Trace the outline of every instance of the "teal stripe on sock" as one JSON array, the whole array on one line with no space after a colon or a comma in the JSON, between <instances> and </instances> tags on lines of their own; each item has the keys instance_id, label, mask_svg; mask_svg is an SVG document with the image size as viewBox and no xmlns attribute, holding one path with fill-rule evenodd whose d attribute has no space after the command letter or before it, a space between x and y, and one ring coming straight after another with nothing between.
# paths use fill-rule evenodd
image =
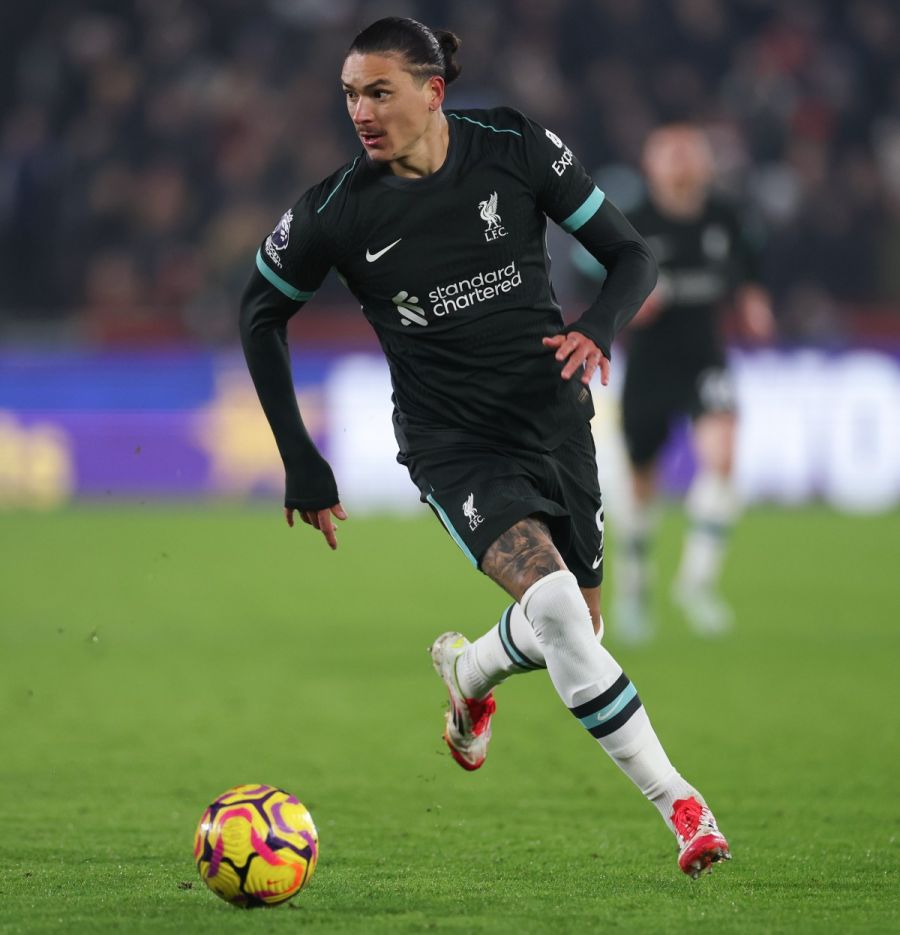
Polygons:
<instances>
[{"instance_id":1,"label":"teal stripe on sock","mask_svg":"<svg viewBox=\"0 0 900 935\"><path fill-rule=\"evenodd\" d=\"M637 693L634 683L629 683L619 696L611 703L599 711L579 719L584 727L588 729L595 727L606 722L620 712Z\"/></svg>"},{"instance_id":2,"label":"teal stripe on sock","mask_svg":"<svg viewBox=\"0 0 900 935\"><path fill-rule=\"evenodd\" d=\"M509 625L509 616L511 612L511 607L507 607L501 616L498 626L498 631L503 647L507 654L514 663L520 665L522 664L520 654L517 653L514 646L510 642L508 633Z\"/></svg>"},{"instance_id":3,"label":"teal stripe on sock","mask_svg":"<svg viewBox=\"0 0 900 935\"><path fill-rule=\"evenodd\" d=\"M503 614L498 625L498 630L503 647L514 664L527 671L532 671L546 668L543 664L535 662L516 647L512 636L511 619L512 612L515 605L510 605Z\"/></svg>"},{"instance_id":4,"label":"teal stripe on sock","mask_svg":"<svg viewBox=\"0 0 900 935\"><path fill-rule=\"evenodd\" d=\"M502 616L499 625L499 633L504 649L512 661L521 668L531 669L535 666L521 654L512 643L510 633L510 619L512 607L508 607Z\"/></svg>"},{"instance_id":5,"label":"teal stripe on sock","mask_svg":"<svg viewBox=\"0 0 900 935\"><path fill-rule=\"evenodd\" d=\"M478 566L477 560L455 529L446 513L430 493L426 498L438 514L441 521L447 531L470 562L477 568Z\"/></svg>"}]
</instances>

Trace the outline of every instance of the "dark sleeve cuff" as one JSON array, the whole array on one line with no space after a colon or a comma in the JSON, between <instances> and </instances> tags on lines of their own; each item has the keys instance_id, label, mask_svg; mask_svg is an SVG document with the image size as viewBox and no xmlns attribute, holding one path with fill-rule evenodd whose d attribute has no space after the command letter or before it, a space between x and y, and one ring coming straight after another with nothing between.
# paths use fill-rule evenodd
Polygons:
<instances>
[{"instance_id":1,"label":"dark sleeve cuff","mask_svg":"<svg viewBox=\"0 0 900 935\"><path fill-rule=\"evenodd\" d=\"M285 507L301 510L318 510L327 509L336 505L340 499L334 475L329 465L313 447L306 454L298 467L286 467L286 476Z\"/></svg>"},{"instance_id":2,"label":"dark sleeve cuff","mask_svg":"<svg viewBox=\"0 0 900 935\"><path fill-rule=\"evenodd\" d=\"M603 353L607 360L611 360L611 348L615 334L615 322L597 321L588 321L583 318L570 324L563 329L563 333L578 332L591 339Z\"/></svg>"}]
</instances>

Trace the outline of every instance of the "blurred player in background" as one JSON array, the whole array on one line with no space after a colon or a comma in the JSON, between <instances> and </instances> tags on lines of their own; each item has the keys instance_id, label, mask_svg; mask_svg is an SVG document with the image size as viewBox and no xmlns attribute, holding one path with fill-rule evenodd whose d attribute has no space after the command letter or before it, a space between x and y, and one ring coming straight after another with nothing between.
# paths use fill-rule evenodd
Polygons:
<instances>
[{"instance_id":1,"label":"blurred player in background","mask_svg":"<svg viewBox=\"0 0 900 935\"><path fill-rule=\"evenodd\" d=\"M730 853L703 798L673 767L657 738L634 686L595 636L602 624L598 594L602 573L602 505L589 422L594 412L588 385L596 370L608 381L610 346L617 331L637 312L656 282L656 266L644 241L598 189L561 138L508 108L443 112L445 86L458 76L456 37L408 19L388 18L373 24L356 37L342 66L341 83L363 153L302 196L261 246L242 304L241 334L248 365L286 468L285 517L291 526L295 510L336 549L333 518L346 519L332 471L303 427L293 387L286 338L286 322L314 293L330 268L335 267L378 335L392 374L399 458L444 527L470 561L514 598L499 622L473 644L456 632L445 633L432 644L432 659L451 696L444 737L457 763L470 771L484 763L495 705L493 689L510 675L545 668L565 705L658 810L678 841L680 869L694 877ZM576 323L565 329L551 286L545 240L547 216L572 233L608 271L601 293ZM389 602L379 615L390 619Z\"/></svg>"},{"instance_id":2,"label":"blurred player in background","mask_svg":"<svg viewBox=\"0 0 900 935\"><path fill-rule=\"evenodd\" d=\"M736 207L710 193L715 168L709 143L701 130L685 123L660 127L647 138L642 162L648 186L647 199L629 215L652 249L660 267L659 282L632 324L622 404L623 428L630 468L632 499L623 509L617 567L616 633L635 643L651 636L649 543L653 532L659 456L676 418L692 419L691 440L698 468L686 498L688 527L672 596L698 634L713 635L725 631L732 623L732 611L719 594L719 578L729 534L740 509L732 480L735 437L735 397L718 320L723 306L732 303L745 336L759 342L773 337L774 323L768 294L759 283L757 264L758 238Z\"/></svg>"}]
</instances>

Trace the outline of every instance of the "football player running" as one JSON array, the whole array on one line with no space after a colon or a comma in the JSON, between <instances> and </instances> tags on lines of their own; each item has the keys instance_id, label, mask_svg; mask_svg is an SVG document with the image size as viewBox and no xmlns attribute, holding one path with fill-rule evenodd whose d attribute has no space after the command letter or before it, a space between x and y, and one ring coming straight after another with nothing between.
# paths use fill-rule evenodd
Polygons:
<instances>
[{"instance_id":1,"label":"football player running","mask_svg":"<svg viewBox=\"0 0 900 935\"><path fill-rule=\"evenodd\" d=\"M619 522L622 538L616 581L615 625L617 636L638 643L652 636L650 543L654 526L659 456L673 423L690 417L692 449L698 466L685 501L688 525L672 596L696 633L712 637L728 630L734 614L719 592L719 580L730 532L738 516L739 504L732 479L736 426L735 396L719 325L721 306L733 303L745 336L755 341L769 341L775 330L769 297L758 276L759 237L745 212L711 192L714 168L711 148L701 129L689 124L672 124L656 129L645 142L643 164L648 187L647 199L630 214L651 247L659 264L659 282L630 328L629 354L623 391L622 420L630 470L632 496L621 505Z\"/></svg>"},{"instance_id":2,"label":"football player running","mask_svg":"<svg viewBox=\"0 0 900 935\"><path fill-rule=\"evenodd\" d=\"M545 668L562 701L654 806L677 838L680 869L694 877L730 855L727 843L699 792L674 769L651 725L634 686L601 643L602 506L589 421L594 413L588 384L597 371L606 384L612 339L641 306L656 281L656 265L644 241L597 187L562 139L512 109L444 110L445 87L459 75L457 37L409 19L387 17L357 35L342 65L341 85L363 152L300 197L261 246L240 310L245 357L286 468L285 518L291 526L295 512L336 549L335 519L347 519L332 471L305 431L294 393L286 337L286 322L313 294L333 266L356 297L381 342L392 376L398 458L465 557L513 598L497 624L472 643L456 631L443 634L432 643L432 660L451 697L444 737L456 762L469 771L481 767L487 753L496 686L514 674ZM551 287L544 234L548 217L574 235L609 271L597 300L566 329Z\"/></svg>"}]
</instances>

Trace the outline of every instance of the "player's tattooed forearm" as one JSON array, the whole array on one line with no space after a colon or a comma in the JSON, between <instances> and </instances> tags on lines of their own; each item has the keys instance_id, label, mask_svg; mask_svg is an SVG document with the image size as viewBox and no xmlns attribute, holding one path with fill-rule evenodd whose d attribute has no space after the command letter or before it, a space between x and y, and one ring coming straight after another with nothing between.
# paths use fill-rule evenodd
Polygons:
<instances>
[{"instance_id":1,"label":"player's tattooed forearm","mask_svg":"<svg viewBox=\"0 0 900 935\"><path fill-rule=\"evenodd\" d=\"M518 600L532 584L551 573L565 568L564 563L553 543L548 528L542 521L532 518L527 518L517 523L503 534L489 547L482 562L482 571Z\"/></svg>"}]
</instances>

